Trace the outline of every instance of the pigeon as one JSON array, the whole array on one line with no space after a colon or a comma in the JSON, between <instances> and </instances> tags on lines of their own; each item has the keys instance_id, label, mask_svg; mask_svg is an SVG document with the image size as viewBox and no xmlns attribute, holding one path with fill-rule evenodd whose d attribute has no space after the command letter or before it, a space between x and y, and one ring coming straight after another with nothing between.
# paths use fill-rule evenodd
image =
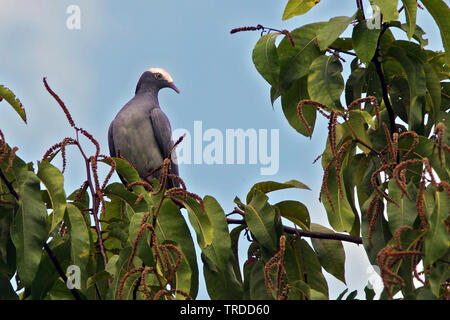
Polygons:
<instances>
[{"instance_id":1,"label":"pigeon","mask_svg":"<svg viewBox=\"0 0 450 320\"><path fill-rule=\"evenodd\" d=\"M141 75L136 88L135 95L118 113L110 125L108 133L108 140L110 155L113 157L120 155L134 166L142 179L152 184L153 178L159 179L162 170L157 170L153 174L149 175L155 168L158 168L169 155L173 147L172 134L170 122L165 114L161 109L158 100L158 94L160 89L165 88L172 88L175 92L180 93L169 73L161 68L150 68ZM179 176L178 168L173 155L172 160L170 173ZM175 179L168 179L167 184L167 189L174 187L179 187L179 182ZM125 185L128 183L119 175L120 178Z\"/></svg>"}]
</instances>

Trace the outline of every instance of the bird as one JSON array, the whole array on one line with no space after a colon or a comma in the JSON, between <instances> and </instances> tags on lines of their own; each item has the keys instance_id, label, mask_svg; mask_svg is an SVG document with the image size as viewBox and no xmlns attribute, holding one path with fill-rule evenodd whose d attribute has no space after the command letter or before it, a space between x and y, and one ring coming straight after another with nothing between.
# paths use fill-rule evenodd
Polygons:
<instances>
[{"instance_id":1,"label":"bird","mask_svg":"<svg viewBox=\"0 0 450 320\"><path fill-rule=\"evenodd\" d=\"M137 84L134 97L121 108L109 126L108 135L108 144L111 157L117 157L119 154L135 167L140 177L145 181L152 184L153 178L160 179L161 169L149 175L154 169L159 167L170 154L173 148L172 133L169 119L160 107L158 99L158 92L164 88L170 88L179 94L180 90L176 87L172 78L168 72L161 68L151 68L142 73ZM171 167L169 173L179 177L179 171L174 156L171 156ZM167 180L167 189L179 186L179 181L172 178ZM127 185L126 181L119 175L122 182Z\"/></svg>"}]
</instances>

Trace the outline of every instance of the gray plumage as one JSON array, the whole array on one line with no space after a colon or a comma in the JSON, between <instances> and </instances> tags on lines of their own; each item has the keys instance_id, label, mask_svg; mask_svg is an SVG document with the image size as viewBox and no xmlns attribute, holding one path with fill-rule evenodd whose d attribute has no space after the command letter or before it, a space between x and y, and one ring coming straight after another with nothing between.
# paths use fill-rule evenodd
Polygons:
<instances>
[{"instance_id":1,"label":"gray plumage","mask_svg":"<svg viewBox=\"0 0 450 320\"><path fill-rule=\"evenodd\" d=\"M122 156L135 166L140 176L151 184L153 178L159 178L160 171L155 172L152 176L146 177L149 173L163 162L164 158L168 157L173 145L170 122L159 106L158 97L159 90L166 87L170 87L179 93L170 76L165 70L158 68L153 68L144 72L141 76L137 85L135 95L118 113L110 125L108 133L108 140L110 155L114 157L118 155L119 151ZM179 185L178 181L173 179L169 179L167 189ZM178 166L172 161L171 169L170 173L178 175ZM126 183L122 177L120 177L123 182Z\"/></svg>"}]
</instances>

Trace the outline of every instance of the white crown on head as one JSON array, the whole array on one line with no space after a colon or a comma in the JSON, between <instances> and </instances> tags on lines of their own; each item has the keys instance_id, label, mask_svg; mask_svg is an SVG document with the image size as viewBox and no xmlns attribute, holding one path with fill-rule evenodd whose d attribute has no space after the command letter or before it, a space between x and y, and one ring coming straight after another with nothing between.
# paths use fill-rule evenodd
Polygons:
<instances>
[{"instance_id":1,"label":"white crown on head","mask_svg":"<svg viewBox=\"0 0 450 320\"><path fill-rule=\"evenodd\" d=\"M170 83L174 82L173 81L173 80L169 73L165 70L161 68L151 68L146 71L148 71L152 73L158 73L162 74L164 80L168 81Z\"/></svg>"}]
</instances>

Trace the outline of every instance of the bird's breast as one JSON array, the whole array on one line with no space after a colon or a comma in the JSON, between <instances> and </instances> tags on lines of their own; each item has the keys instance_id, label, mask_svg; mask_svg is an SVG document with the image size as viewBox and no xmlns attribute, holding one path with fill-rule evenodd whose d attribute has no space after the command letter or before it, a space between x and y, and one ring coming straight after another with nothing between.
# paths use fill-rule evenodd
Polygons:
<instances>
[{"instance_id":1,"label":"bird's breast","mask_svg":"<svg viewBox=\"0 0 450 320\"><path fill-rule=\"evenodd\" d=\"M131 112L124 112L117 115L113 125L113 133L114 145L116 152L120 152L122 156L135 166L138 172L141 176L145 176L149 172L161 164L163 159L155 138L153 128L150 120L148 114L139 114Z\"/></svg>"}]
</instances>

